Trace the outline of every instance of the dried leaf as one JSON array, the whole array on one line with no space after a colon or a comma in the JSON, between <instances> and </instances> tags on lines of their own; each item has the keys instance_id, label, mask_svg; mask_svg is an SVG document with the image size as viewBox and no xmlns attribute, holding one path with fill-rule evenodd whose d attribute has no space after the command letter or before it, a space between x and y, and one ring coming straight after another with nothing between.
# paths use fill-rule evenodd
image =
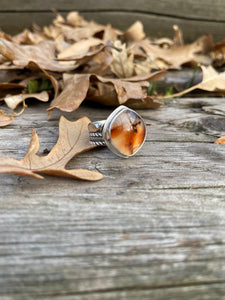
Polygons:
<instances>
[{"instance_id":1,"label":"dried leaf","mask_svg":"<svg viewBox=\"0 0 225 300\"><path fill-rule=\"evenodd\" d=\"M118 96L114 86L112 84L108 83L99 82L95 82L94 87L92 86L88 89L87 99L93 101L97 102L104 105L112 106L116 106L120 105L118 98ZM125 105L131 108L136 109L146 109L153 108L151 109L159 108L162 104L161 102L157 101L154 98L156 97L150 97L146 95L145 91L141 91L143 98L139 98L137 97L136 99L132 98L132 97L125 102ZM135 82L137 82L143 80L148 80L148 77L144 76L136 76L122 81L126 81L130 83ZM152 80L156 79L161 77L160 76L161 71L159 72L155 72L152 76ZM166 73L164 70L164 74ZM161 76L163 76L162 73ZM126 88L128 88L127 85ZM146 84L147 86L147 81ZM149 81L148 84L149 86Z\"/></svg>"},{"instance_id":2,"label":"dried leaf","mask_svg":"<svg viewBox=\"0 0 225 300\"><path fill-rule=\"evenodd\" d=\"M50 109L57 108L64 111L70 112L76 110L80 105L86 97L89 86L90 74L75 74L73 75L68 77L65 81L63 90L59 96L52 101L50 105Z\"/></svg>"},{"instance_id":3,"label":"dried leaf","mask_svg":"<svg viewBox=\"0 0 225 300\"><path fill-rule=\"evenodd\" d=\"M173 26L174 31L173 44L174 47L180 47L184 45L183 36L182 32L178 26L176 25Z\"/></svg>"},{"instance_id":4,"label":"dried leaf","mask_svg":"<svg viewBox=\"0 0 225 300\"><path fill-rule=\"evenodd\" d=\"M190 88L194 89L198 88L203 90L210 91L225 91L225 72L219 73L211 66L205 67L207 66L201 66L203 74L203 78L201 83Z\"/></svg>"},{"instance_id":5,"label":"dried leaf","mask_svg":"<svg viewBox=\"0 0 225 300\"><path fill-rule=\"evenodd\" d=\"M97 78L100 82L113 85L117 95L118 99L118 104L125 104L127 100L132 99L138 99L140 100L146 97L146 90L142 88L144 87L148 87L149 83L150 82L144 81L140 81L134 82L126 80L113 79L100 77L101 76L96 76Z\"/></svg>"},{"instance_id":6,"label":"dried leaf","mask_svg":"<svg viewBox=\"0 0 225 300\"><path fill-rule=\"evenodd\" d=\"M200 83L180 92L167 97L168 96L162 97L158 97L158 99L164 99L168 98L179 97L192 91L196 89L202 89L200 90L210 91L225 92L225 72L219 73L211 66L201 66L202 71L203 75L202 81Z\"/></svg>"},{"instance_id":7,"label":"dried leaf","mask_svg":"<svg viewBox=\"0 0 225 300\"><path fill-rule=\"evenodd\" d=\"M131 42L135 42L143 40L145 37L146 36L144 32L143 25L140 21L136 21L124 34L123 36L126 41Z\"/></svg>"},{"instance_id":8,"label":"dried leaf","mask_svg":"<svg viewBox=\"0 0 225 300\"><path fill-rule=\"evenodd\" d=\"M35 45L36 45L45 40L44 35L39 32L37 33L32 33L30 30L26 29L21 33L20 33L12 38L11 41L12 41L18 44Z\"/></svg>"},{"instance_id":9,"label":"dried leaf","mask_svg":"<svg viewBox=\"0 0 225 300\"><path fill-rule=\"evenodd\" d=\"M134 69L134 58L133 54L128 55L127 49L125 44L121 44L121 43L118 39L113 45L121 51L115 50L117 49L112 49L112 52L113 60L110 66L112 72L119 78L125 78L130 77L133 75Z\"/></svg>"},{"instance_id":10,"label":"dried leaf","mask_svg":"<svg viewBox=\"0 0 225 300\"><path fill-rule=\"evenodd\" d=\"M123 81L137 82L146 81L155 81L160 79L167 74L167 71L165 70L159 70L161 71L156 71L151 73L143 74L135 76L128 78L124 78Z\"/></svg>"},{"instance_id":11,"label":"dried leaf","mask_svg":"<svg viewBox=\"0 0 225 300\"><path fill-rule=\"evenodd\" d=\"M120 34L121 36L122 34L122 32L114 28L109 24L105 27L104 31L103 40L103 41L107 43L107 42L112 41L110 42L115 42Z\"/></svg>"},{"instance_id":12,"label":"dried leaf","mask_svg":"<svg viewBox=\"0 0 225 300\"><path fill-rule=\"evenodd\" d=\"M61 29L56 27L52 25L48 26L50 27L45 26L43 29L43 33L46 38L54 40L57 39L58 36L62 35L62 31Z\"/></svg>"},{"instance_id":13,"label":"dried leaf","mask_svg":"<svg viewBox=\"0 0 225 300\"><path fill-rule=\"evenodd\" d=\"M71 26L64 23L64 24L60 22L54 22L56 26L60 28L60 31L64 36L67 41L72 41L77 42L83 39L87 39L92 37L96 35L97 33L102 32L104 31L105 27L105 26L98 24L92 21L90 22L83 22L85 23L80 26L76 27L71 27Z\"/></svg>"},{"instance_id":14,"label":"dried leaf","mask_svg":"<svg viewBox=\"0 0 225 300\"><path fill-rule=\"evenodd\" d=\"M44 92L38 93L23 94L15 95L10 95L6 96L4 100L8 107L12 109L12 110L16 109L16 108L19 104L23 102L27 99L30 98L34 98L38 100L43 102L47 102L49 100L49 96L47 92L46 91L42 91Z\"/></svg>"},{"instance_id":15,"label":"dried leaf","mask_svg":"<svg viewBox=\"0 0 225 300\"><path fill-rule=\"evenodd\" d=\"M59 53L63 52L66 49L72 45L64 40L64 36L61 34L60 34L54 39L56 46L56 52Z\"/></svg>"},{"instance_id":16,"label":"dried leaf","mask_svg":"<svg viewBox=\"0 0 225 300\"><path fill-rule=\"evenodd\" d=\"M104 46L104 44L102 40L95 38L91 38L83 40L77 42L73 44L58 55L58 60L62 61L63 60L78 60L82 59L86 57L90 57L96 54L102 50Z\"/></svg>"},{"instance_id":17,"label":"dried leaf","mask_svg":"<svg viewBox=\"0 0 225 300\"><path fill-rule=\"evenodd\" d=\"M1 64L0 65L0 70L12 70L19 71L25 68L21 66L19 66L13 65L10 61L6 61L8 62L5 62Z\"/></svg>"},{"instance_id":18,"label":"dried leaf","mask_svg":"<svg viewBox=\"0 0 225 300\"><path fill-rule=\"evenodd\" d=\"M161 65L160 68L158 62L154 61L149 57L147 59L143 60L141 60L135 63L134 66L135 73L138 75L147 74L145 73L150 73L152 69L163 69L163 68Z\"/></svg>"},{"instance_id":19,"label":"dried leaf","mask_svg":"<svg viewBox=\"0 0 225 300\"><path fill-rule=\"evenodd\" d=\"M97 89L92 87L89 90L87 95L87 99L91 101L94 101L101 104L109 106L119 106L118 97L113 86L109 84L104 84L100 82L99 82L95 85L97 85ZM162 104L163 103L156 100L152 97L145 96L145 98L141 99L131 99L127 100L125 104L129 107L135 109L152 109L159 108Z\"/></svg>"},{"instance_id":20,"label":"dried leaf","mask_svg":"<svg viewBox=\"0 0 225 300\"><path fill-rule=\"evenodd\" d=\"M78 12L74 11L69 13L68 14L66 18L67 24L71 26L76 27L80 26L84 23L84 19L80 16Z\"/></svg>"},{"instance_id":21,"label":"dried leaf","mask_svg":"<svg viewBox=\"0 0 225 300\"><path fill-rule=\"evenodd\" d=\"M34 62L38 65L43 69L55 72L63 72L71 70L75 68L74 64L66 65L61 65L56 61L53 49L55 46L52 42L46 41L36 45L26 46L28 45L19 45L15 43L6 40L0 37L0 53L11 61L12 61L15 66L22 67L26 67L30 62Z\"/></svg>"},{"instance_id":22,"label":"dried leaf","mask_svg":"<svg viewBox=\"0 0 225 300\"><path fill-rule=\"evenodd\" d=\"M9 93L19 94L17 93L22 91L21 90L25 89L25 86L23 84L11 83L0 83L0 99L2 99Z\"/></svg>"},{"instance_id":23,"label":"dried leaf","mask_svg":"<svg viewBox=\"0 0 225 300\"><path fill-rule=\"evenodd\" d=\"M0 37L5 39L9 41L12 41L13 40L12 36L4 32L0 31Z\"/></svg>"},{"instance_id":24,"label":"dried leaf","mask_svg":"<svg viewBox=\"0 0 225 300\"><path fill-rule=\"evenodd\" d=\"M174 40L173 42L171 39L164 37L162 38L155 39L150 42L154 45L160 46L158 47L165 49L171 48L174 44Z\"/></svg>"},{"instance_id":25,"label":"dried leaf","mask_svg":"<svg viewBox=\"0 0 225 300\"><path fill-rule=\"evenodd\" d=\"M225 144L225 137L224 136L219 138L213 143L218 144Z\"/></svg>"},{"instance_id":26,"label":"dried leaf","mask_svg":"<svg viewBox=\"0 0 225 300\"><path fill-rule=\"evenodd\" d=\"M64 111L70 112L76 110L84 100L86 97L91 100L94 99L98 99L95 97L100 97L105 99L105 105L116 105L125 104L129 100L133 99L137 100L142 101L147 97L146 89L142 89L149 86L149 80L155 80L165 75L166 71L161 71L150 74L146 74L145 76L137 76L122 80L118 79L106 78L93 74L79 74L69 75L65 81L63 90L61 94L51 102L50 106L50 110L57 108ZM90 80L92 84L98 84L99 82L109 87L110 91L109 95L103 91L97 94L95 89L95 93L88 93L90 82ZM107 101L107 96L109 98Z\"/></svg>"},{"instance_id":27,"label":"dried leaf","mask_svg":"<svg viewBox=\"0 0 225 300\"><path fill-rule=\"evenodd\" d=\"M92 59L85 62L85 66L83 66L83 73L94 73L105 77L109 77L111 73L111 71L109 67L113 60L113 58L110 52L105 48L106 49L104 49L92 57Z\"/></svg>"},{"instance_id":28,"label":"dried leaf","mask_svg":"<svg viewBox=\"0 0 225 300\"><path fill-rule=\"evenodd\" d=\"M220 67L224 65L225 61L225 40L222 41L214 45L214 49L210 52L210 57L212 58L214 66L216 67Z\"/></svg>"},{"instance_id":29,"label":"dried leaf","mask_svg":"<svg viewBox=\"0 0 225 300\"><path fill-rule=\"evenodd\" d=\"M55 95L54 93L54 97L55 99L58 95L59 89L59 84L57 80L58 77L59 76L53 73L50 74L50 73L43 69L37 64L34 62L29 62L29 64L27 66L30 70L34 72L38 72L41 76L42 78L46 78L50 80L54 89Z\"/></svg>"},{"instance_id":30,"label":"dried leaf","mask_svg":"<svg viewBox=\"0 0 225 300\"><path fill-rule=\"evenodd\" d=\"M4 112L3 110L0 110L0 127L3 127L8 125L12 123L14 119L14 118L13 116L9 116L5 113Z\"/></svg>"},{"instance_id":31,"label":"dried leaf","mask_svg":"<svg viewBox=\"0 0 225 300\"><path fill-rule=\"evenodd\" d=\"M59 137L56 144L47 156L41 156L37 155L38 150L40 145L38 136L35 130L33 130L28 152L23 159L19 161L13 158L0 158L0 173L13 173L21 175L30 176L37 178L44 178L36 173L43 173L58 176L68 177L92 181L100 180L103 176L98 172L82 169L67 170L65 167L72 158L80 153L95 148L89 143L88 123L91 121L86 117L84 117L75 122L71 122L62 117L61 118L59 124Z\"/></svg>"},{"instance_id":32,"label":"dried leaf","mask_svg":"<svg viewBox=\"0 0 225 300\"><path fill-rule=\"evenodd\" d=\"M164 63L164 68L172 68L179 69L183 64L188 63L193 61L197 62L197 58L196 54L200 53L204 54L208 52L213 47L212 40L212 36L204 36L200 38L196 41L194 43L182 46L176 47L172 47L168 49L161 48L152 44L148 39L141 41L136 43L136 47L138 47L144 50L146 54L150 57L152 61L161 59ZM156 61L154 65L157 65Z\"/></svg>"}]
</instances>

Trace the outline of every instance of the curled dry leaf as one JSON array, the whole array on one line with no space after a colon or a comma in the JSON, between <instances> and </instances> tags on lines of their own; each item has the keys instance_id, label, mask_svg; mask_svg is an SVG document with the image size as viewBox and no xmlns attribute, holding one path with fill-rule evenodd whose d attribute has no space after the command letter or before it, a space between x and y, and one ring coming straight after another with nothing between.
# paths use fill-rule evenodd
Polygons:
<instances>
[{"instance_id":1,"label":"curled dry leaf","mask_svg":"<svg viewBox=\"0 0 225 300\"><path fill-rule=\"evenodd\" d=\"M200 53L205 54L205 56L209 57L208 53L213 46L212 40L212 36L211 35L207 36L203 36L196 41L194 43L185 45L167 48L161 48L155 45L153 45L149 39L145 39L141 41L136 43L131 49L134 54L140 52L140 49L144 50L145 54L150 57L153 62L155 62L155 66L157 66L157 60L161 60L164 64L164 69L173 68L178 69L184 64L192 62L198 62L198 58L197 54ZM157 68L162 68L162 65Z\"/></svg>"},{"instance_id":2,"label":"curled dry leaf","mask_svg":"<svg viewBox=\"0 0 225 300\"><path fill-rule=\"evenodd\" d=\"M76 68L90 60L95 55L102 51L105 46L102 40L95 38L90 38L88 39L79 41L73 44L69 47L67 48L63 51L59 53L58 58L57 60L60 61L60 64L71 64L70 60L71 61L75 61Z\"/></svg>"},{"instance_id":3,"label":"curled dry leaf","mask_svg":"<svg viewBox=\"0 0 225 300\"><path fill-rule=\"evenodd\" d=\"M4 100L8 107L12 109L12 110L16 109L16 108L19 104L23 102L27 99L32 98L34 98L38 100L43 102L47 102L49 100L49 96L47 92L45 91L41 91L43 92L37 93L24 94L14 95L10 95L6 96Z\"/></svg>"},{"instance_id":4,"label":"curled dry leaf","mask_svg":"<svg viewBox=\"0 0 225 300\"><path fill-rule=\"evenodd\" d=\"M51 102L49 110L52 110L53 108L57 108L63 111L71 112L77 109L86 97L89 86L89 82L90 74L73 74L75 75L68 76L65 80L63 89L59 96L57 97Z\"/></svg>"},{"instance_id":5,"label":"curled dry leaf","mask_svg":"<svg viewBox=\"0 0 225 300\"><path fill-rule=\"evenodd\" d=\"M18 92L22 92L20 91L26 88L25 87L23 84L11 83L0 83L0 99L3 99L8 93L17 94Z\"/></svg>"},{"instance_id":6,"label":"curled dry leaf","mask_svg":"<svg viewBox=\"0 0 225 300\"><path fill-rule=\"evenodd\" d=\"M111 84L98 82L96 84L98 89L91 87L88 93L87 98L88 100L97 102L104 105L113 106L118 106L118 97L113 86ZM162 102L156 101L153 96L152 98L146 95L141 99L134 99L132 98L127 100L125 104L127 106L134 109L159 108L162 104Z\"/></svg>"},{"instance_id":7,"label":"curled dry leaf","mask_svg":"<svg viewBox=\"0 0 225 300\"><path fill-rule=\"evenodd\" d=\"M42 42L37 45L19 45L13 42L8 41L0 37L0 53L10 61L12 61L15 66L21 67L25 67L32 61L39 65L42 69L51 71L56 72L63 72L72 70L76 68L75 64L65 65L61 65L55 60L54 51L54 47L55 47L54 43L50 41L46 41Z\"/></svg>"},{"instance_id":8,"label":"curled dry leaf","mask_svg":"<svg viewBox=\"0 0 225 300\"><path fill-rule=\"evenodd\" d=\"M68 177L92 181L100 180L103 177L101 173L84 169L76 169L68 170L65 168L67 164L72 158L80 153L94 148L96 146L91 145L89 141L88 124L90 121L86 116L74 122L70 122L63 117L61 117L59 124L59 137L56 144L47 156L41 156L37 155L40 143L38 136L35 130L33 130L29 148L27 153L23 159L19 161L13 158L0 158L0 173L13 173L26 176L31 176L37 178L44 178L36 173L43 173L56 176Z\"/></svg>"},{"instance_id":9,"label":"curled dry leaf","mask_svg":"<svg viewBox=\"0 0 225 300\"><path fill-rule=\"evenodd\" d=\"M149 80L157 80L165 75L166 71L159 71L154 73L131 77L123 80L119 79L106 78L93 74L76 74L68 76L64 83L64 88L60 95L52 101L50 105L50 109L57 108L64 111L70 112L76 110L84 100L86 98L90 100L95 100L106 105L116 105L125 104L129 99L131 104L133 99L135 102L139 101L142 108L146 98L146 107L150 107L149 97L148 99L146 89L149 85ZM90 83L96 85L101 88L97 90L89 89ZM101 87L105 85L105 89Z\"/></svg>"},{"instance_id":10,"label":"curled dry leaf","mask_svg":"<svg viewBox=\"0 0 225 300\"><path fill-rule=\"evenodd\" d=\"M14 38L10 35L4 32L0 31L0 37L10 41L14 40L12 39Z\"/></svg>"},{"instance_id":11,"label":"curled dry leaf","mask_svg":"<svg viewBox=\"0 0 225 300\"><path fill-rule=\"evenodd\" d=\"M53 86L54 90L54 97L55 99L58 95L59 89L59 84L57 79L58 77L58 75L54 74L55 73L51 74L42 68L36 63L32 61L30 61L27 66L31 71L39 73L41 76L42 77L46 78L50 80Z\"/></svg>"},{"instance_id":12,"label":"curled dry leaf","mask_svg":"<svg viewBox=\"0 0 225 300\"><path fill-rule=\"evenodd\" d=\"M178 26L176 25L174 25L173 28L174 31L173 44L174 47L180 47L184 45L183 36L182 32Z\"/></svg>"},{"instance_id":13,"label":"curled dry leaf","mask_svg":"<svg viewBox=\"0 0 225 300\"><path fill-rule=\"evenodd\" d=\"M12 38L11 41L12 41L18 44L35 45L36 45L45 40L44 35L40 33L34 33L27 29L26 29L21 33L20 33Z\"/></svg>"},{"instance_id":14,"label":"curled dry leaf","mask_svg":"<svg viewBox=\"0 0 225 300\"><path fill-rule=\"evenodd\" d=\"M48 39L54 40L61 35L62 35L61 29L56 27L52 25L48 26L50 27L45 26L43 29L43 35ZM37 32L41 32L40 31L39 27L38 30L36 29Z\"/></svg>"},{"instance_id":15,"label":"curled dry leaf","mask_svg":"<svg viewBox=\"0 0 225 300\"><path fill-rule=\"evenodd\" d=\"M124 33L123 38L128 42L135 42L140 41L144 39L146 35L145 36L143 25L140 21L137 21Z\"/></svg>"},{"instance_id":16,"label":"curled dry leaf","mask_svg":"<svg viewBox=\"0 0 225 300\"><path fill-rule=\"evenodd\" d=\"M189 93L195 89L199 89L212 92L212 91L221 92L225 92L225 72L218 73L212 66L201 66L203 77L201 82L189 88L178 93L167 96L162 97L158 97L158 99L163 99L177 97L183 96L185 94Z\"/></svg>"},{"instance_id":17,"label":"curled dry leaf","mask_svg":"<svg viewBox=\"0 0 225 300\"><path fill-rule=\"evenodd\" d=\"M3 127L8 125L12 123L14 119L14 117L13 116L9 116L2 110L0 110L0 127Z\"/></svg>"},{"instance_id":18,"label":"curled dry leaf","mask_svg":"<svg viewBox=\"0 0 225 300\"><path fill-rule=\"evenodd\" d=\"M109 71L111 75L111 72L110 67L109 67L113 60L111 53L109 52L107 48L104 49L92 57L92 59L87 61L83 69L83 73L96 73L94 74L99 75L103 76L108 77L108 75Z\"/></svg>"},{"instance_id":19,"label":"curled dry leaf","mask_svg":"<svg viewBox=\"0 0 225 300\"><path fill-rule=\"evenodd\" d=\"M225 62L225 40L222 41L214 45L214 47L210 53L210 57L212 58L214 65L214 66L219 67L223 66Z\"/></svg>"},{"instance_id":20,"label":"curled dry leaf","mask_svg":"<svg viewBox=\"0 0 225 300\"><path fill-rule=\"evenodd\" d=\"M122 34L122 32L114 28L109 24L105 27L103 37L103 41L107 43L107 42L112 41L110 42L115 42L117 40L118 36L121 36Z\"/></svg>"},{"instance_id":21,"label":"curled dry leaf","mask_svg":"<svg viewBox=\"0 0 225 300\"><path fill-rule=\"evenodd\" d=\"M66 20L60 15L58 15L56 19L53 22L53 23L57 29L58 28L63 35L66 40L70 40L75 42L92 37L98 33L104 31L105 27L104 25L96 24L98 23L92 21L88 22L86 21L75 12L70 12L72 13L69 13ZM76 18L74 14L77 14Z\"/></svg>"},{"instance_id":22,"label":"curled dry leaf","mask_svg":"<svg viewBox=\"0 0 225 300\"><path fill-rule=\"evenodd\" d=\"M124 78L123 81L137 82L148 81L148 82L155 81L160 79L167 74L167 71L165 70L160 70L162 71L157 71L150 73L143 74L135 76L128 78Z\"/></svg>"},{"instance_id":23,"label":"curled dry leaf","mask_svg":"<svg viewBox=\"0 0 225 300\"><path fill-rule=\"evenodd\" d=\"M78 12L75 11L73 12L68 13L67 17L66 18L66 23L71 26L76 27L81 26L85 22L83 18L80 16Z\"/></svg>"}]
</instances>

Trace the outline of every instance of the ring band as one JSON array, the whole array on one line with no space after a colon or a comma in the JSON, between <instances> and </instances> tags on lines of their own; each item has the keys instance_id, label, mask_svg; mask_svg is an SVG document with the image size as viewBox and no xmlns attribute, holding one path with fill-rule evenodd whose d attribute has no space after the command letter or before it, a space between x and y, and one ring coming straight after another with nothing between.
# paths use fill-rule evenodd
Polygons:
<instances>
[{"instance_id":1,"label":"ring band","mask_svg":"<svg viewBox=\"0 0 225 300\"><path fill-rule=\"evenodd\" d=\"M133 110L125 106L118 106L109 116L106 120L96 121L89 123L88 126L90 141L93 144L99 146L106 146L114 153L119 156L126 158L132 156L138 152L144 143L146 136L146 128L145 124L143 120L139 114Z\"/></svg>"}]
</instances>

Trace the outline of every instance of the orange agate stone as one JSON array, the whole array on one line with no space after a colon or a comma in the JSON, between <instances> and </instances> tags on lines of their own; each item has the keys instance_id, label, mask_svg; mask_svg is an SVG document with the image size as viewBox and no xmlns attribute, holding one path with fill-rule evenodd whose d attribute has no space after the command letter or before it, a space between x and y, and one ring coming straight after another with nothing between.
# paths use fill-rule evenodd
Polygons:
<instances>
[{"instance_id":1,"label":"orange agate stone","mask_svg":"<svg viewBox=\"0 0 225 300\"><path fill-rule=\"evenodd\" d=\"M142 119L134 112L129 110L125 110L119 114L111 124L111 142L115 148L117 148L122 154L127 155L132 155L140 148L144 141L146 133L145 125Z\"/></svg>"}]
</instances>

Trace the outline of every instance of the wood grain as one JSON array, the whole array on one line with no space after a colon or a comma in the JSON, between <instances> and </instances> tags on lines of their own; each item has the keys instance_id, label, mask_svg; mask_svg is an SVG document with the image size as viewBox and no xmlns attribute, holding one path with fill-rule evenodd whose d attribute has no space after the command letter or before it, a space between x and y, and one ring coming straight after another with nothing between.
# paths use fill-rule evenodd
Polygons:
<instances>
[{"instance_id":1,"label":"wood grain","mask_svg":"<svg viewBox=\"0 0 225 300\"><path fill-rule=\"evenodd\" d=\"M98 299L215 300L225 299L225 229L225 186L224 145L213 145L214 140L225 133L225 106L222 99L216 98L182 99L168 100L160 110L139 110L148 125L147 142L136 156L126 160L116 157L106 148L95 149L80 155L70 162L69 167L85 167L102 172L105 177L101 182L93 183L48 176L43 180L6 174L0 174L0 300L51 300ZM14 0L10 1L2 0L0 11L0 28L9 33L18 33L35 22L41 26L50 24L54 16L50 11L53 6L65 15L69 10L79 10L84 17L104 24L111 23L118 28L125 29L137 20L142 20L148 36L172 36L172 24L178 24L183 30L186 41L191 41L203 34L212 33L216 41L224 39L224 19L225 3L218 0L213 2L177 1L104 1L24 1ZM27 152L32 129L36 129L40 139L40 155L51 149L57 141L60 112L54 111L51 119L47 121L47 104L29 102L29 108L9 126L0 130L0 156L22 158ZM73 113L63 113L68 119L75 120L85 115L94 121L107 118L112 109L87 103ZM186 83L185 78L179 75L181 85Z\"/></svg>"},{"instance_id":2,"label":"wood grain","mask_svg":"<svg viewBox=\"0 0 225 300\"><path fill-rule=\"evenodd\" d=\"M65 16L69 10L79 10L82 16L88 20L94 20L102 24L106 24L111 23L114 27L124 30L137 20L143 21L145 31L148 36L155 37L173 37L172 25L177 24L184 31L184 37L186 42L191 42L202 35L212 34L215 41L220 41L224 39L224 4L219 1L212 5L211 2L207 2L200 8L198 2L186 2L185 4L181 1L171 2L167 0L162 2L156 1L151 6L151 2L143 1L143 6L138 2L135 4L124 2L123 6L118 5L118 1L101 1L93 4L93 1L77 1L72 5L61 4L61 2L47 4L43 2L41 7L39 2L30 4L30 2L24 1L23 5L14 0L14 5L10 2L4 1L3 5L0 9L0 22L2 30L12 34L16 34L26 28L31 28L32 23L37 23L40 27L51 23L54 17L53 13L50 12L51 8L55 8Z\"/></svg>"},{"instance_id":3,"label":"wood grain","mask_svg":"<svg viewBox=\"0 0 225 300\"><path fill-rule=\"evenodd\" d=\"M148 127L147 140L142 150L133 158L123 159L116 157L106 148L99 148L79 155L70 163L70 167L81 166L99 170L105 177L102 181L95 183L84 182L47 176L45 180L41 180L13 175L0 174L0 299L6 299L140 299L175 299L224 299L225 285L225 268L223 263L225 254L224 214L225 210L224 196L225 188L224 146L212 144L216 137L224 132L220 122L202 122L211 118L225 118L222 112L218 115L206 112L205 107L215 107L221 103L222 99L188 99L184 98L167 102L160 110L139 110L147 123L151 121L156 124ZM0 130L0 155L22 158L28 147L32 128L36 128L41 141L40 154L46 149L50 150L57 140L59 111L54 111L51 120L47 121L46 104L34 103L8 127ZM112 109L94 105L88 102L73 113L63 113L68 119L73 120L85 115L94 120L106 118Z\"/></svg>"},{"instance_id":4,"label":"wood grain","mask_svg":"<svg viewBox=\"0 0 225 300\"><path fill-rule=\"evenodd\" d=\"M84 12L114 11L124 11L148 13L163 16L180 17L180 18L211 21L225 21L224 11L225 13L225 3L220 0L215 0L212 5L212 1L206 0L204 2L191 0L187 1L178 0L174 1L168 0L163 0L159 1L155 0L148 1L144 0L139 0L138 2L125 0L121 2L120 0L109 1L99 0L98 1L88 0L79 1L75 0L70 0L66 1L60 0L55 1L51 0L47 1L38 1L34 2L21 0L11 0L10 2L6 0L1 0L1 10L6 12L11 11L15 12L16 11L20 12L27 11L49 11L53 8L60 11L65 11L78 10Z\"/></svg>"}]
</instances>

